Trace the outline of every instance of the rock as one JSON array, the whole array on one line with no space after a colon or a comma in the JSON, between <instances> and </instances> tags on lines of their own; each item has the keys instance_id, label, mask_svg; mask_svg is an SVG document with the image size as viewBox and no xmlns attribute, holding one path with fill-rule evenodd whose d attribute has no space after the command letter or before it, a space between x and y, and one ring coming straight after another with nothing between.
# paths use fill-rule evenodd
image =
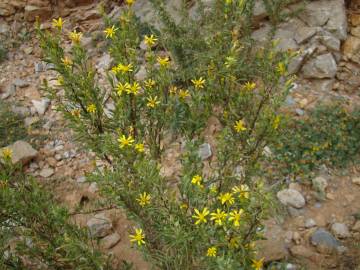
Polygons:
<instances>
[{"instance_id":1,"label":"rock","mask_svg":"<svg viewBox=\"0 0 360 270\"><path fill-rule=\"evenodd\" d=\"M298 44L301 44L306 42L317 33L317 29L316 27L312 27L302 26L304 27L299 27L296 32L296 34L294 38Z\"/></svg>"},{"instance_id":2,"label":"rock","mask_svg":"<svg viewBox=\"0 0 360 270\"><path fill-rule=\"evenodd\" d=\"M356 177L352 178L352 183L358 185L360 185L360 177Z\"/></svg>"},{"instance_id":3,"label":"rock","mask_svg":"<svg viewBox=\"0 0 360 270\"><path fill-rule=\"evenodd\" d=\"M34 149L32 147L29 143L20 140L11 145L5 148L9 148L12 152L12 163L15 164L20 163L23 165L25 165L30 161L37 156L38 152ZM0 156L2 152L1 150L0 154Z\"/></svg>"},{"instance_id":4,"label":"rock","mask_svg":"<svg viewBox=\"0 0 360 270\"><path fill-rule=\"evenodd\" d=\"M345 5L343 0L322 0L318 1L314 1L307 3L304 7L304 11L299 14L300 18L310 26L320 26L333 34L340 40L345 40L347 36L347 21Z\"/></svg>"},{"instance_id":5,"label":"rock","mask_svg":"<svg viewBox=\"0 0 360 270\"><path fill-rule=\"evenodd\" d=\"M341 223L334 223L333 225L332 223L331 229L332 233L338 238L346 238L350 236L350 233L348 228L345 224Z\"/></svg>"},{"instance_id":6,"label":"rock","mask_svg":"<svg viewBox=\"0 0 360 270\"><path fill-rule=\"evenodd\" d=\"M44 178L46 178L51 177L54 173L54 169L50 168L44 168L40 171L39 175Z\"/></svg>"},{"instance_id":7,"label":"rock","mask_svg":"<svg viewBox=\"0 0 360 270\"><path fill-rule=\"evenodd\" d=\"M50 18L52 14L52 12L51 7L40 7L33 5L26 5L25 8L25 12L24 16L27 21L31 22L35 21L36 17L39 17L42 21Z\"/></svg>"},{"instance_id":8,"label":"rock","mask_svg":"<svg viewBox=\"0 0 360 270\"><path fill-rule=\"evenodd\" d=\"M356 221L356 222L352 228L352 230L356 232L360 232L360 220Z\"/></svg>"},{"instance_id":9,"label":"rock","mask_svg":"<svg viewBox=\"0 0 360 270\"><path fill-rule=\"evenodd\" d=\"M305 200L301 193L296 190L292 189L286 189L281 191L280 191L277 193L277 197L280 201L282 204L296 208L301 208L305 206Z\"/></svg>"},{"instance_id":10,"label":"rock","mask_svg":"<svg viewBox=\"0 0 360 270\"><path fill-rule=\"evenodd\" d=\"M9 34L10 29L9 25L5 22L0 22L0 34L7 35L8 32Z\"/></svg>"},{"instance_id":11,"label":"rock","mask_svg":"<svg viewBox=\"0 0 360 270\"><path fill-rule=\"evenodd\" d=\"M96 215L87 222L87 227L89 228L90 234L92 237L101 238L106 236L111 232L112 226L111 220L106 217L104 213L101 213Z\"/></svg>"},{"instance_id":12,"label":"rock","mask_svg":"<svg viewBox=\"0 0 360 270\"><path fill-rule=\"evenodd\" d=\"M332 78L336 75L337 69L337 65L335 60L331 53L327 53L327 54L320 55L318 56L314 59L312 59L305 64L302 70L305 78L316 78L320 79L325 78Z\"/></svg>"},{"instance_id":13,"label":"rock","mask_svg":"<svg viewBox=\"0 0 360 270\"><path fill-rule=\"evenodd\" d=\"M341 41L336 37L330 33L326 31L325 30L319 38L320 43L327 47L330 50L336 51L340 51L340 49Z\"/></svg>"},{"instance_id":14,"label":"rock","mask_svg":"<svg viewBox=\"0 0 360 270\"><path fill-rule=\"evenodd\" d=\"M45 69L45 64L44 66L43 62L36 62L35 61L34 66L35 73L39 73L44 71Z\"/></svg>"},{"instance_id":15,"label":"rock","mask_svg":"<svg viewBox=\"0 0 360 270\"><path fill-rule=\"evenodd\" d=\"M107 236L100 240L100 246L105 249L109 249L113 247L119 242L121 238L119 234L116 232L112 234Z\"/></svg>"},{"instance_id":16,"label":"rock","mask_svg":"<svg viewBox=\"0 0 360 270\"><path fill-rule=\"evenodd\" d=\"M301 108L297 108L296 107L295 112L298 116L303 116L305 114L304 110L300 109Z\"/></svg>"},{"instance_id":17,"label":"rock","mask_svg":"<svg viewBox=\"0 0 360 270\"><path fill-rule=\"evenodd\" d=\"M210 144L206 143L205 143L201 145L200 145L198 153L199 157L203 160L205 160L211 157L212 155L211 147Z\"/></svg>"},{"instance_id":18,"label":"rock","mask_svg":"<svg viewBox=\"0 0 360 270\"><path fill-rule=\"evenodd\" d=\"M92 182L94 183L91 183L88 189L89 192L91 193L95 193L99 190L98 186L96 182Z\"/></svg>"},{"instance_id":19,"label":"rock","mask_svg":"<svg viewBox=\"0 0 360 270\"><path fill-rule=\"evenodd\" d=\"M360 26L358 26L351 29L351 35L352 35L359 38L360 36Z\"/></svg>"},{"instance_id":20,"label":"rock","mask_svg":"<svg viewBox=\"0 0 360 270\"><path fill-rule=\"evenodd\" d=\"M5 91L2 95L1 97L2 99L6 99L11 96L13 96L16 92L16 86L13 84L9 84L11 85L8 85Z\"/></svg>"},{"instance_id":21,"label":"rock","mask_svg":"<svg viewBox=\"0 0 360 270\"><path fill-rule=\"evenodd\" d=\"M310 249L305 246L301 245L297 245L290 248L290 250L291 254L296 257L301 257L309 259L313 261L318 261L319 255L314 252Z\"/></svg>"},{"instance_id":22,"label":"rock","mask_svg":"<svg viewBox=\"0 0 360 270\"><path fill-rule=\"evenodd\" d=\"M319 176L313 179L312 180L312 184L315 190L322 194L325 194L325 191L328 185L328 183L326 179L323 177Z\"/></svg>"},{"instance_id":23,"label":"rock","mask_svg":"<svg viewBox=\"0 0 360 270\"><path fill-rule=\"evenodd\" d=\"M2 16L6 17L14 14L15 13L15 9L14 6L11 5L5 2L6 3L0 2L0 16Z\"/></svg>"},{"instance_id":24,"label":"rock","mask_svg":"<svg viewBox=\"0 0 360 270\"><path fill-rule=\"evenodd\" d=\"M86 181L86 177L85 176L81 176L76 179L77 183L85 183Z\"/></svg>"},{"instance_id":25,"label":"rock","mask_svg":"<svg viewBox=\"0 0 360 270\"><path fill-rule=\"evenodd\" d=\"M32 100L32 102L36 110L39 115L44 115L47 109L50 104L50 100L47 98L45 98L39 101L37 100Z\"/></svg>"},{"instance_id":26,"label":"rock","mask_svg":"<svg viewBox=\"0 0 360 270\"><path fill-rule=\"evenodd\" d=\"M16 78L14 82L13 82L16 87L23 88L29 86L29 83L21 79L17 78L17 80Z\"/></svg>"},{"instance_id":27,"label":"rock","mask_svg":"<svg viewBox=\"0 0 360 270\"><path fill-rule=\"evenodd\" d=\"M328 253L338 249L337 248L341 246L339 241L330 233L324 229L320 228L321 229L317 229L311 236L310 239L312 244L317 247L318 250L322 253Z\"/></svg>"},{"instance_id":28,"label":"rock","mask_svg":"<svg viewBox=\"0 0 360 270\"><path fill-rule=\"evenodd\" d=\"M138 81L144 81L146 79L147 73L146 69L144 65L140 66L140 67L138 71L135 75L135 79Z\"/></svg>"},{"instance_id":29,"label":"rock","mask_svg":"<svg viewBox=\"0 0 360 270\"><path fill-rule=\"evenodd\" d=\"M344 43L343 48L343 54L350 59L355 62L360 63L359 50L360 52L360 38L355 37L353 36L349 36Z\"/></svg>"},{"instance_id":30,"label":"rock","mask_svg":"<svg viewBox=\"0 0 360 270\"><path fill-rule=\"evenodd\" d=\"M285 51L292 50L294 51L298 49L298 46L295 40L294 39L294 32L287 30L282 29L278 29L275 34L274 39L279 41L276 47L276 50L281 51Z\"/></svg>"},{"instance_id":31,"label":"rock","mask_svg":"<svg viewBox=\"0 0 360 270\"><path fill-rule=\"evenodd\" d=\"M96 68L101 71L107 71L110 67L113 61L113 60L109 54L105 53L102 57L100 57L97 63Z\"/></svg>"},{"instance_id":32,"label":"rock","mask_svg":"<svg viewBox=\"0 0 360 270\"><path fill-rule=\"evenodd\" d=\"M350 21L353 26L359 26L360 24L360 14L353 13L349 15Z\"/></svg>"},{"instance_id":33,"label":"rock","mask_svg":"<svg viewBox=\"0 0 360 270\"><path fill-rule=\"evenodd\" d=\"M305 228L311 228L316 226L317 224L315 220L311 218L310 218L306 220L305 223Z\"/></svg>"}]
</instances>

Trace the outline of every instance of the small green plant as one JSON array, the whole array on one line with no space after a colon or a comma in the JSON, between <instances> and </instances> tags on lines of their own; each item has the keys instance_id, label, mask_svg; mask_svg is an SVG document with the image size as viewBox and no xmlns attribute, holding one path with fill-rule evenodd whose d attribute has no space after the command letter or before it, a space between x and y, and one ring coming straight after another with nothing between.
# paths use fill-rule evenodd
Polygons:
<instances>
[{"instance_id":1,"label":"small green plant","mask_svg":"<svg viewBox=\"0 0 360 270\"><path fill-rule=\"evenodd\" d=\"M71 222L69 214L66 209L57 205L53 200L50 194L36 183L34 179L23 174L19 168L15 167L11 164L11 158L12 152L8 149L3 149L0 165L0 265L6 268L0 268L2 269L82 269L95 270L112 269L109 258L102 254L95 248L95 244L87 231L78 227Z\"/></svg>"},{"instance_id":2,"label":"small green plant","mask_svg":"<svg viewBox=\"0 0 360 270\"><path fill-rule=\"evenodd\" d=\"M8 145L18 140L26 138L28 136L26 128L25 128L23 119L12 111L9 105L2 101L0 101L0 148Z\"/></svg>"},{"instance_id":3,"label":"small green plant","mask_svg":"<svg viewBox=\"0 0 360 270\"><path fill-rule=\"evenodd\" d=\"M321 104L309 113L308 117L301 119L290 119L288 125L288 132L283 134L278 142L274 147L275 152L274 155L277 168L283 175L302 176L307 175L318 168L321 164L334 167L344 167L350 163L358 161L360 149L360 109L347 110L341 102L336 102L331 104Z\"/></svg>"},{"instance_id":4,"label":"small green plant","mask_svg":"<svg viewBox=\"0 0 360 270\"><path fill-rule=\"evenodd\" d=\"M281 116L278 110L291 86L292 80L287 74L287 64L293 53L276 52L272 41L262 48L255 48L250 36L250 25L253 1L215 1L209 10L218 23L196 25L187 15L183 16L184 29L176 30L175 35L148 33L144 36L132 9L133 0L126 0L127 5L118 21L114 22L105 17L105 37L108 41L108 50L113 60L112 65L106 74L109 83L108 87L99 86L98 77L81 43L82 33L75 31L63 35L63 19L53 20L53 33L37 30L46 61L52 63L58 74L58 86L52 88L45 81L44 88L57 103L57 107L65 116L85 147L95 152L98 158L108 161L105 169L97 171L90 177L97 181L104 196L112 203L122 206L137 225L130 233L131 242L144 252L147 259L160 269L261 269L263 260L256 260L254 241L262 238L262 220L267 216L272 196L264 187L264 181L257 173L265 146L276 139L281 129ZM164 138L169 135L182 143L179 176L173 186L161 172L164 153L170 146ZM208 173L198 151L204 140L203 132L210 117L218 119L222 128L214 137L216 144L215 156ZM163 2L152 1L170 26L172 20L163 8ZM72 41L71 51L66 52L61 45L66 37ZM208 16L204 6L200 4L198 11L203 21ZM139 50L141 40L147 46L145 51ZM139 79L139 71L145 73L144 78Z\"/></svg>"}]
</instances>

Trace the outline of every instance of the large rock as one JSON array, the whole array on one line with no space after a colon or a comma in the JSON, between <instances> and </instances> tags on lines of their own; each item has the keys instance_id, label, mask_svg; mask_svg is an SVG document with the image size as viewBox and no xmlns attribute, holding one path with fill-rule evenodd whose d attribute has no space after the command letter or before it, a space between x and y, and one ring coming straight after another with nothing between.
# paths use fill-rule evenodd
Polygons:
<instances>
[{"instance_id":1,"label":"large rock","mask_svg":"<svg viewBox=\"0 0 360 270\"><path fill-rule=\"evenodd\" d=\"M103 213L101 213L96 215L87 222L87 225L89 229L91 236L97 238L101 238L106 236L111 232L112 226L111 220L106 217Z\"/></svg>"},{"instance_id":2,"label":"large rock","mask_svg":"<svg viewBox=\"0 0 360 270\"><path fill-rule=\"evenodd\" d=\"M309 61L304 65L302 70L305 78L316 78L320 79L325 78L332 78L336 75L337 69L337 65L335 60L331 53L327 53L327 54L320 55L316 57L316 58Z\"/></svg>"},{"instance_id":3,"label":"large rock","mask_svg":"<svg viewBox=\"0 0 360 270\"><path fill-rule=\"evenodd\" d=\"M310 26L321 26L328 31L334 34L337 38L341 40L345 40L347 36L347 22L346 11L344 3L344 0L322 0L320 1L313 1L306 4L303 12L299 15L303 21L307 23Z\"/></svg>"},{"instance_id":4,"label":"large rock","mask_svg":"<svg viewBox=\"0 0 360 270\"><path fill-rule=\"evenodd\" d=\"M28 162L37 156L38 152L35 149L34 150L30 144L24 141L18 141L13 144L9 146L5 147L12 151L12 163L15 164L20 163L23 165L27 164ZM0 155L2 155L2 151L1 150Z\"/></svg>"},{"instance_id":5,"label":"large rock","mask_svg":"<svg viewBox=\"0 0 360 270\"><path fill-rule=\"evenodd\" d=\"M50 100L46 98L43 99L39 101L37 100L32 100L32 102L36 110L39 115L44 115L50 103Z\"/></svg>"},{"instance_id":6,"label":"large rock","mask_svg":"<svg viewBox=\"0 0 360 270\"><path fill-rule=\"evenodd\" d=\"M298 191L294 189L286 189L281 191L280 190L277 194L277 197L283 205L290 206L296 208L301 208L305 206L305 200L301 193Z\"/></svg>"},{"instance_id":7,"label":"large rock","mask_svg":"<svg viewBox=\"0 0 360 270\"><path fill-rule=\"evenodd\" d=\"M360 63L360 38L352 36L349 36L344 43L343 47L343 51L344 55L345 56L355 62Z\"/></svg>"},{"instance_id":8,"label":"large rock","mask_svg":"<svg viewBox=\"0 0 360 270\"><path fill-rule=\"evenodd\" d=\"M323 194L324 194L328 185L328 183L327 181L324 177L320 176L319 176L317 177L312 180L313 187L315 188L316 192L317 191Z\"/></svg>"},{"instance_id":9,"label":"large rock","mask_svg":"<svg viewBox=\"0 0 360 270\"><path fill-rule=\"evenodd\" d=\"M339 238L346 238L350 236L350 233L348 228L345 224L341 223L335 223L331 225L331 230L334 235Z\"/></svg>"}]
</instances>

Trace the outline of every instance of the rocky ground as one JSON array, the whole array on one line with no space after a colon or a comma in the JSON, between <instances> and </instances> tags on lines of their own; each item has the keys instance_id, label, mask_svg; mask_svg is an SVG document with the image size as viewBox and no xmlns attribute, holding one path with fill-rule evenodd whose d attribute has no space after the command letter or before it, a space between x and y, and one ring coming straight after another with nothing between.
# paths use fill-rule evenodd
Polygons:
<instances>
[{"instance_id":1,"label":"rocky ground","mask_svg":"<svg viewBox=\"0 0 360 270\"><path fill-rule=\"evenodd\" d=\"M41 80L47 79L54 83L55 75L46 64L41 61L41 55L32 27L35 16L40 16L43 29L49 28L51 17L62 16L66 22L65 26L69 31L76 27L86 34L83 42L95 60L95 64L100 72L109 67L111 58L102 51L102 43L97 41L102 32L103 25L97 7L98 3L91 0L61 1L33 0L0 0L0 34L8 40L16 41L16 48L9 51L7 60L0 65L0 94L2 99L12 104L13 111L23 116L30 134L34 135L30 145L26 142L19 142L13 145L14 157L26 165L25 170L44 183L53 187L54 195L72 210L75 221L84 226L88 226L92 234L100 239L101 246L120 260L132 261L138 269L150 269L136 251L130 247L127 234L130 224L120 209L98 209L95 201L99 198L97 184L86 182L86 174L104 165L91 154L85 151L75 142L72 132L65 128L65 123L60 114L55 111L55 104L46 98L41 90ZM269 239L259 242L260 254L268 262L284 260L288 262L286 269L343 269L360 269L360 221L355 218L356 213L360 214L360 167L351 167L344 171L334 171L325 167L311 183L293 183L276 195L288 214L266 221L266 234ZM320 101L344 98L348 106L360 106L360 1L349 1L346 8L343 0L321 0L308 3L298 16L280 25L276 33L279 50L301 50L300 54L291 65L290 71L299 77L293 90L286 101L286 109L297 117L303 116ZM257 26L252 36L260 44L270 29L264 8L256 4ZM154 16L146 0L138 0L134 7L141 20L153 23ZM164 163L164 173L170 175L177 170L170 165L176 156L176 149L170 150ZM109 1L106 5L107 10L113 17L121 12L121 7ZM171 0L169 6L174 7L179 1ZM209 125L210 131L216 128L216 122ZM294 10L299 6L294 4L287 9Z\"/></svg>"}]
</instances>

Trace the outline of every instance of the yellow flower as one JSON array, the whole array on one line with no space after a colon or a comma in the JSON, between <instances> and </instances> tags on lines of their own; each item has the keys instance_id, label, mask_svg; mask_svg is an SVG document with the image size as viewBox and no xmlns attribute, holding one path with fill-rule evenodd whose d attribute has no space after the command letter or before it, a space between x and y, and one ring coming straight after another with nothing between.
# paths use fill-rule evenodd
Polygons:
<instances>
[{"instance_id":1,"label":"yellow flower","mask_svg":"<svg viewBox=\"0 0 360 270\"><path fill-rule=\"evenodd\" d=\"M195 225L198 225L202 223L207 223L206 215L207 216L208 216L210 212L209 211L206 207L201 211L203 212L201 212L197 209L195 208L194 210L196 214L196 215L191 216L195 219L196 219Z\"/></svg>"},{"instance_id":2,"label":"yellow flower","mask_svg":"<svg viewBox=\"0 0 360 270\"><path fill-rule=\"evenodd\" d=\"M217 186L215 185L211 185L210 190L211 193L217 193Z\"/></svg>"},{"instance_id":3,"label":"yellow flower","mask_svg":"<svg viewBox=\"0 0 360 270\"><path fill-rule=\"evenodd\" d=\"M239 120L235 122L234 129L237 130L235 131L239 133L246 130L246 128L243 120Z\"/></svg>"},{"instance_id":4,"label":"yellow flower","mask_svg":"<svg viewBox=\"0 0 360 270\"><path fill-rule=\"evenodd\" d=\"M145 144L139 143L135 145L135 149L140 153L143 153L145 151L144 146L144 145Z\"/></svg>"},{"instance_id":5,"label":"yellow flower","mask_svg":"<svg viewBox=\"0 0 360 270\"><path fill-rule=\"evenodd\" d=\"M200 175L197 175L193 176L193 177L191 181L192 184L196 185L201 186L202 177Z\"/></svg>"},{"instance_id":6,"label":"yellow flower","mask_svg":"<svg viewBox=\"0 0 360 270\"><path fill-rule=\"evenodd\" d=\"M59 28L57 29L62 30L63 25L63 21L61 17L60 16L57 20L55 19L52 20L52 24L53 28Z\"/></svg>"},{"instance_id":7,"label":"yellow flower","mask_svg":"<svg viewBox=\"0 0 360 270\"><path fill-rule=\"evenodd\" d=\"M239 198L243 198L248 199L249 197L249 187L246 185L239 185L241 186L236 186L232 188L232 190L234 194L239 193Z\"/></svg>"},{"instance_id":8,"label":"yellow flower","mask_svg":"<svg viewBox=\"0 0 360 270\"><path fill-rule=\"evenodd\" d=\"M256 87L256 83L252 82L246 82L244 88L248 91L254 90Z\"/></svg>"},{"instance_id":9,"label":"yellow flower","mask_svg":"<svg viewBox=\"0 0 360 270\"><path fill-rule=\"evenodd\" d=\"M227 204L232 205L234 203L234 199L231 193L228 192L226 193L219 194L221 195L217 198L221 201L221 204L229 203Z\"/></svg>"},{"instance_id":10,"label":"yellow flower","mask_svg":"<svg viewBox=\"0 0 360 270\"><path fill-rule=\"evenodd\" d=\"M123 135L118 138L118 142L120 143L120 147L121 149L127 146L131 146L134 142L134 140L132 136L131 135L127 137L124 135Z\"/></svg>"},{"instance_id":11,"label":"yellow flower","mask_svg":"<svg viewBox=\"0 0 360 270\"><path fill-rule=\"evenodd\" d=\"M4 159L11 159L13 152L12 150L8 148L4 148L2 151L3 160Z\"/></svg>"},{"instance_id":12,"label":"yellow flower","mask_svg":"<svg viewBox=\"0 0 360 270\"><path fill-rule=\"evenodd\" d=\"M76 118L80 117L80 109L73 109L71 112L71 115L74 117L78 117ZM95 109L96 111L96 106Z\"/></svg>"},{"instance_id":13,"label":"yellow flower","mask_svg":"<svg viewBox=\"0 0 360 270\"><path fill-rule=\"evenodd\" d=\"M178 95L181 100L185 100L186 98L190 96L190 94L188 90L180 89L178 93Z\"/></svg>"},{"instance_id":14,"label":"yellow flower","mask_svg":"<svg viewBox=\"0 0 360 270\"><path fill-rule=\"evenodd\" d=\"M150 97L146 99L148 100L147 107L151 108L155 108L159 103L160 105L160 101L159 101L157 96L153 97L150 96Z\"/></svg>"},{"instance_id":15,"label":"yellow flower","mask_svg":"<svg viewBox=\"0 0 360 270\"><path fill-rule=\"evenodd\" d=\"M188 209L188 205L186 203L182 203L180 206L180 208L185 210Z\"/></svg>"},{"instance_id":16,"label":"yellow flower","mask_svg":"<svg viewBox=\"0 0 360 270\"><path fill-rule=\"evenodd\" d=\"M205 78L204 80L201 76L199 79L194 79L190 81L194 84L194 85L196 89L200 89L204 88L205 80Z\"/></svg>"},{"instance_id":17,"label":"yellow flower","mask_svg":"<svg viewBox=\"0 0 360 270\"><path fill-rule=\"evenodd\" d=\"M239 227L240 225L240 219L244 211L242 210L244 209L239 209L241 210L235 210L231 211L229 215L230 217L229 216L229 221L233 221L233 225L236 227Z\"/></svg>"},{"instance_id":18,"label":"yellow flower","mask_svg":"<svg viewBox=\"0 0 360 270\"><path fill-rule=\"evenodd\" d=\"M150 35L150 36L145 35L144 38L144 43L149 47L150 47L154 46L157 40L154 35Z\"/></svg>"},{"instance_id":19,"label":"yellow flower","mask_svg":"<svg viewBox=\"0 0 360 270\"><path fill-rule=\"evenodd\" d=\"M171 95L175 95L177 92L178 88L175 86L171 86L169 89L170 96Z\"/></svg>"},{"instance_id":20,"label":"yellow flower","mask_svg":"<svg viewBox=\"0 0 360 270\"><path fill-rule=\"evenodd\" d=\"M211 257L216 257L217 253L217 248L215 247L210 247L209 249L208 247L207 254L206 256Z\"/></svg>"},{"instance_id":21,"label":"yellow flower","mask_svg":"<svg viewBox=\"0 0 360 270\"><path fill-rule=\"evenodd\" d=\"M61 59L62 62L66 68L71 66L73 62L72 61L70 58L66 57L62 58Z\"/></svg>"},{"instance_id":22,"label":"yellow flower","mask_svg":"<svg viewBox=\"0 0 360 270\"><path fill-rule=\"evenodd\" d=\"M134 4L135 0L126 0L126 4L129 6L132 6Z\"/></svg>"},{"instance_id":23,"label":"yellow flower","mask_svg":"<svg viewBox=\"0 0 360 270\"><path fill-rule=\"evenodd\" d=\"M109 27L104 30L104 32L106 36L106 38L113 38L113 37L115 33L118 29L113 25L112 27Z\"/></svg>"},{"instance_id":24,"label":"yellow flower","mask_svg":"<svg viewBox=\"0 0 360 270\"><path fill-rule=\"evenodd\" d=\"M136 82L134 82L133 85L129 85L129 86L126 90L126 91L128 94L132 94L137 95L140 89L141 89L140 85Z\"/></svg>"},{"instance_id":25,"label":"yellow flower","mask_svg":"<svg viewBox=\"0 0 360 270\"><path fill-rule=\"evenodd\" d=\"M133 71L133 67L131 63L130 63L127 65L120 64L116 67L116 71L118 72L122 72L120 73L124 74L128 72L132 72Z\"/></svg>"},{"instance_id":26,"label":"yellow flower","mask_svg":"<svg viewBox=\"0 0 360 270\"><path fill-rule=\"evenodd\" d=\"M261 270L263 266L263 264L264 258L263 258L259 260L252 260L253 263L252 266L255 270Z\"/></svg>"},{"instance_id":27,"label":"yellow flower","mask_svg":"<svg viewBox=\"0 0 360 270\"><path fill-rule=\"evenodd\" d=\"M77 32L75 29L74 31L69 33L69 37L72 42L76 44L79 44L81 40L83 34L81 32Z\"/></svg>"},{"instance_id":28,"label":"yellow flower","mask_svg":"<svg viewBox=\"0 0 360 270\"><path fill-rule=\"evenodd\" d=\"M153 88L156 84L156 83L153 79L149 79L145 81L144 82L145 87L150 89Z\"/></svg>"},{"instance_id":29,"label":"yellow flower","mask_svg":"<svg viewBox=\"0 0 360 270\"><path fill-rule=\"evenodd\" d=\"M57 84L60 86L64 84L64 78L62 76L58 76L57 79Z\"/></svg>"},{"instance_id":30,"label":"yellow flower","mask_svg":"<svg viewBox=\"0 0 360 270\"><path fill-rule=\"evenodd\" d=\"M121 84L123 83L119 82L116 87L117 94L120 96L121 96L123 92L127 92L130 87L131 87L129 83Z\"/></svg>"},{"instance_id":31,"label":"yellow flower","mask_svg":"<svg viewBox=\"0 0 360 270\"><path fill-rule=\"evenodd\" d=\"M97 109L95 104L91 104L89 105L88 105L86 109L87 111L87 112L91 113L95 113Z\"/></svg>"},{"instance_id":32,"label":"yellow flower","mask_svg":"<svg viewBox=\"0 0 360 270\"><path fill-rule=\"evenodd\" d=\"M226 218L227 216L227 214L223 211L220 210L222 209L217 209L216 212L214 212L210 214L211 216L210 220L214 220L216 225L217 225L221 226Z\"/></svg>"},{"instance_id":33,"label":"yellow flower","mask_svg":"<svg viewBox=\"0 0 360 270\"><path fill-rule=\"evenodd\" d=\"M282 76L286 74L286 67L284 63L283 62L280 62L277 64L276 71Z\"/></svg>"},{"instance_id":34,"label":"yellow flower","mask_svg":"<svg viewBox=\"0 0 360 270\"><path fill-rule=\"evenodd\" d=\"M160 65L161 67L165 67L165 68L169 66L170 65L170 61L169 57L159 57L158 56L157 61Z\"/></svg>"},{"instance_id":35,"label":"yellow flower","mask_svg":"<svg viewBox=\"0 0 360 270\"><path fill-rule=\"evenodd\" d=\"M138 201L139 205L143 207L149 204L150 204L151 197L148 193L144 192L145 193L140 194L138 199L135 199Z\"/></svg>"},{"instance_id":36,"label":"yellow flower","mask_svg":"<svg viewBox=\"0 0 360 270\"><path fill-rule=\"evenodd\" d=\"M134 235L130 235L130 242L137 242L138 246L140 246L145 243L144 238L145 240L145 234L143 234L143 230L141 229L135 229L135 233Z\"/></svg>"},{"instance_id":37,"label":"yellow flower","mask_svg":"<svg viewBox=\"0 0 360 270\"><path fill-rule=\"evenodd\" d=\"M277 115L274 120L272 126L274 130L277 130L279 126L281 118L279 115Z\"/></svg>"}]
</instances>

